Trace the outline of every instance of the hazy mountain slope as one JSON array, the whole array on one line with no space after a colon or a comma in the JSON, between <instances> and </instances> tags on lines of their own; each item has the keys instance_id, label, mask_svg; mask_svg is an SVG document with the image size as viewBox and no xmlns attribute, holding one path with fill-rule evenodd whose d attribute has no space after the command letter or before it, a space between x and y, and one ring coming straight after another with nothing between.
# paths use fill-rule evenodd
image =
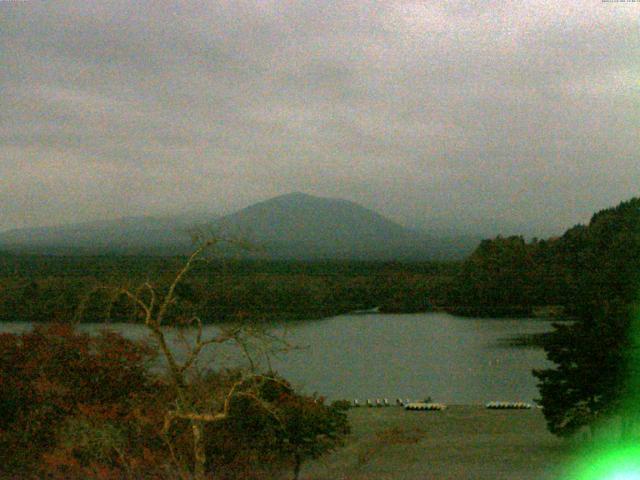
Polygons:
<instances>
[{"instance_id":1,"label":"hazy mountain slope","mask_svg":"<svg viewBox=\"0 0 640 480\"><path fill-rule=\"evenodd\" d=\"M219 223L220 227L227 231L262 244L270 255L283 258L346 258L369 259L422 259L461 256L469 252L475 245L466 248L441 239L434 239L418 232L407 229L375 212L350 201L317 197L300 193L294 193L274 198L251 206L222 218Z\"/></svg>"},{"instance_id":2,"label":"hazy mountain slope","mask_svg":"<svg viewBox=\"0 0 640 480\"><path fill-rule=\"evenodd\" d=\"M97 253L112 252L135 253L160 253L190 246L188 231L193 222L178 218L129 217L114 220L99 221L51 227L43 227L13 230L0 233L0 247L11 250L53 253L71 253L76 252Z\"/></svg>"},{"instance_id":3,"label":"hazy mountain slope","mask_svg":"<svg viewBox=\"0 0 640 480\"><path fill-rule=\"evenodd\" d=\"M292 193L258 203L216 220L205 217L183 216L167 218L140 217L53 227L22 229L0 233L0 249L44 253L152 253L159 254L186 253L192 246L188 231L195 226L204 224L265 247L263 253L272 258L305 259L330 258L388 260L415 260L459 258L469 253L477 244L476 240L461 238L451 239L433 238L402 226L369 209L350 201L317 197L300 193Z\"/></svg>"},{"instance_id":4,"label":"hazy mountain slope","mask_svg":"<svg viewBox=\"0 0 640 480\"><path fill-rule=\"evenodd\" d=\"M314 243L332 245L337 243L348 244L356 243L364 239L377 238L388 240L399 237L408 237L408 231L399 225L370 210L350 201L317 197L299 193L295 193L277 197L251 206L225 217L221 221L228 226L253 232L256 236L266 241L296 242L312 240Z\"/></svg>"}]
</instances>

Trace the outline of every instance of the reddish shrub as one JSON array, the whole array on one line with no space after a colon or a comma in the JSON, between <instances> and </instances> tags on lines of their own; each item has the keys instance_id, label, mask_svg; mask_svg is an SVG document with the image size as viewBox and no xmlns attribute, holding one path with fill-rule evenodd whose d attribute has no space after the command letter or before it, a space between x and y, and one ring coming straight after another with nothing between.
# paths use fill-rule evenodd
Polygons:
<instances>
[{"instance_id":1,"label":"reddish shrub","mask_svg":"<svg viewBox=\"0 0 640 480\"><path fill-rule=\"evenodd\" d=\"M108 470L129 468L128 463L139 454L130 450L130 436L148 435L151 430L135 420L135 406L143 403L154 392L154 384L145 366L155 352L145 344L128 340L115 333L106 331L97 336L79 333L70 325L37 326L32 332L19 335L0 333L0 475L19 473L24 476L39 469L51 477L116 478L116 473L109 477ZM64 442L69 436L86 444L73 447ZM97 449L101 441L103 451L90 455L82 449Z\"/></svg>"}]
</instances>

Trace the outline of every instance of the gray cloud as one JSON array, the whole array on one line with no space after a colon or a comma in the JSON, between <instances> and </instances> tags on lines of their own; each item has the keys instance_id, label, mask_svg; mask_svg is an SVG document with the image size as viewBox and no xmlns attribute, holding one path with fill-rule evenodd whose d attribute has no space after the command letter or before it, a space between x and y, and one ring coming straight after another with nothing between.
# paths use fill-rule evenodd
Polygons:
<instances>
[{"instance_id":1,"label":"gray cloud","mask_svg":"<svg viewBox=\"0 0 640 480\"><path fill-rule=\"evenodd\" d=\"M440 5L424 1L224 1L216 2L0 2L0 41L2 45L0 140L0 229L127 215L171 213L196 209L227 211L278 194L296 190L351 199L378 210L408 225L499 233L495 229L548 235L587 219L593 211L639 193L640 83L638 4L530 0L525 2L457 1Z\"/></svg>"}]
</instances>

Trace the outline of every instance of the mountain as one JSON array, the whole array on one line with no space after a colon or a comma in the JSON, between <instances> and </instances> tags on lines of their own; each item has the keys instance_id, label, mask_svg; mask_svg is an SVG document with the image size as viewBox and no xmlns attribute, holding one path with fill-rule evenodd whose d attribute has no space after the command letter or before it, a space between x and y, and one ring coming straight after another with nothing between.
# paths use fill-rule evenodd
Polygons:
<instances>
[{"instance_id":1,"label":"mountain","mask_svg":"<svg viewBox=\"0 0 640 480\"><path fill-rule=\"evenodd\" d=\"M431 238L423 233L406 228L379 214L356 203L341 199L323 198L297 192L276 197L253 205L220 219L218 225L222 230L260 244L270 257L305 259L334 258L392 260L449 258L461 255L460 245L440 238ZM475 244L466 249L463 255L471 250Z\"/></svg>"},{"instance_id":2,"label":"mountain","mask_svg":"<svg viewBox=\"0 0 640 480\"><path fill-rule=\"evenodd\" d=\"M369 209L347 200L317 197L301 193L291 193L260 202L232 214L205 222L203 218L197 219L181 217L161 218L144 217L52 227L23 229L0 233L0 249L35 251L51 253L89 252L152 253L185 253L190 247L189 227L207 225L228 235L239 237L261 247L261 255L282 259L305 259L417 260L459 258L470 252L477 244L476 239L466 238L445 239L432 237L418 231L409 229Z\"/></svg>"}]
</instances>

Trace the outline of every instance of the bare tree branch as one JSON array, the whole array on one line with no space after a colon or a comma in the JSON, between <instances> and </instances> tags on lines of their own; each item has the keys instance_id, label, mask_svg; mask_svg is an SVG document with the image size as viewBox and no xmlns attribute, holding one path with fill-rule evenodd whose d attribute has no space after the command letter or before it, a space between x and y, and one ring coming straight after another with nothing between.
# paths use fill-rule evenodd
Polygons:
<instances>
[{"instance_id":1,"label":"bare tree branch","mask_svg":"<svg viewBox=\"0 0 640 480\"><path fill-rule=\"evenodd\" d=\"M236 340L237 336L241 329L238 327L206 340L202 340L202 322L198 317L194 317L197 321L198 328L195 345L190 352L188 357L180 368L180 372L184 372L190 368L197 359L203 349L207 346L213 344L221 344L231 340Z\"/></svg>"},{"instance_id":2,"label":"bare tree branch","mask_svg":"<svg viewBox=\"0 0 640 480\"><path fill-rule=\"evenodd\" d=\"M145 315L145 323L148 323L152 318L152 312L148 305L143 302L139 297L139 296L131 292L127 288L122 288L119 292L125 295L129 298L144 311Z\"/></svg>"},{"instance_id":3,"label":"bare tree branch","mask_svg":"<svg viewBox=\"0 0 640 480\"><path fill-rule=\"evenodd\" d=\"M158 326L161 324L168 308L174 301L175 290L177 286L183 278L191 269L195 261L201 256L204 251L217 243L218 239L210 239L206 241L192 253L183 267L177 274L169 288L168 292L160 306L156 318Z\"/></svg>"},{"instance_id":4,"label":"bare tree branch","mask_svg":"<svg viewBox=\"0 0 640 480\"><path fill-rule=\"evenodd\" d=\"M170 450L172 461L178 464L169 433L175 420L190 421L193 438L193 478L200 480L205 478L206 455L204 445L204 423L221 421L228 417L234 399L242 397L249 399L279 421L278 414L271 404L260 397L259 392L261 382L280 380L256 374L254 361L251 351L251 338L255 339L261 345L257 354L264 353L275 345L275 338L258 329L240 325L222 330L206 339L203 323L198 316L192 316L186 325L195 327L195 341L189 342L183 332L178 333L186 345L187 355L183 361L179 361L167 341L166 328L163 324L170 308L176 301L176 289L207 249L222 241L236 246L242 249L249 249L249 244L241 240L217 236L201 242L174 277L165 295L161 295L148 280L135 290L124 287L115 289L115 296L109 307L115 302L119 295L124 295L143 312L145 324L157 342L161 353L167 364L176 401L175 407L165 413L161 433ZM197 407L201 403L189 388L187 371L195 365L205 347L233 341L242 349L251 366L251 375L240 379L233 383L218 406L218 411L200 411L205 409Z\"/></svg>"},{"instance_id":5,"label":"bare tree branch","mask_svg":"<svg viewBox=\"0 0 640 480\"><path fill-rule=\"evenodd\" d=\"M149 304L149 308L152 312L154 308L157 300L157 296L155 290L148 280L144 285L150 293L151 297L151 299Z\"/></svg>"},{"instance_id":6,"label":"bare tree branch","mask_svg":"<svg viewBox=\"0 0 640 480\"><path fill-rule=\"evenodd\" d=\"M165 416L162 433L166 435L170 430L175 419L204 422L209 423L223 420L228 418L232 402L234 398L243 397L252 399L255 403L272 416L279 422L282 422L277 412L270 403L261 398L256 392L258 388L254 385L251 390L238 390L244 385L256 379L273 381L283 385L287 385L278 378L254 374L248 377L243 378L233 383L226 395L221 411L216 413L205 413L187 412L176 410L167 412Z\"/></svg>"}]
</instances>

